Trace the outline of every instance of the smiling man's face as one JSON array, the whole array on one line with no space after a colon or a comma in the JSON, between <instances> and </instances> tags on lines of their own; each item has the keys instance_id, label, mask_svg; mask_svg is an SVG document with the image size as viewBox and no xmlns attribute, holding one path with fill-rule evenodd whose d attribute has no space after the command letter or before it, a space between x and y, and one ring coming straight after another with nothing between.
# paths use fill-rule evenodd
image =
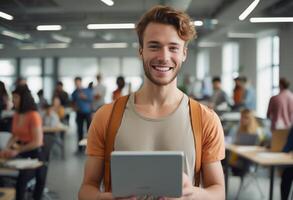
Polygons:
<instances>
[{"instance_id":1,"label":"smiling man's face","mask_svg":"<svg viewBox=\"0 0 293 200\"><path fill-rule=\"evenodd\" d=\"M143 39L143 46L139 50L141 56L146 77L154 84L160 86L168 85L170 83L176 78L178 73L180 70L182 63L186 58L187 50L184 45L185 41L180 38L177 33L176 29L172 25L168 25L159 23L149 23L144 32Z\"/></svg>"}]
</instances>

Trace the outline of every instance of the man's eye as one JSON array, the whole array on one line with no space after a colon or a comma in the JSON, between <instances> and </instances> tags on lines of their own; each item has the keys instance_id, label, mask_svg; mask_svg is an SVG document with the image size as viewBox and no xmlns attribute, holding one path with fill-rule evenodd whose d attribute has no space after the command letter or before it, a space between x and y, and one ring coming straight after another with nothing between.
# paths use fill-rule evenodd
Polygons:
<instances>
[{"instance_id":1,"label":"man's eye","mask_svg":"<svg viewBox=\"0 0 293 200\"><path fill-rule=\"evenodd\" d=\"M175 52L176 52L180 49L177 47L170 47L170 51Z\"/></svg>"}]
</instances>

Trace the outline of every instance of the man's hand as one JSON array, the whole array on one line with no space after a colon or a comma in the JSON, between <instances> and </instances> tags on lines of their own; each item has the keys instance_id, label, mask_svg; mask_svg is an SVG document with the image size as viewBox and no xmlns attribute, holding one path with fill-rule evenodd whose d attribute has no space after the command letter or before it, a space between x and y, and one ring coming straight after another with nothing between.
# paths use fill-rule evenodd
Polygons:
<instances>
[{"instance_id":1,"label":"man's hand","mask_svg":"<svg viewBox=\"0 0 293 200\"><path fill-rule=\"evenodd\" d=\"M105 193L100 193L98 194L98 198L96 199L103 200L116 200L114 199L119 200L134 200L138 199L134 196L128 197L124 197L114 198L112 195L112 193L104 192Z\"/></svg>"},{"instance_id":2,"label":"man's hand","mask_svg":"<svg viewBox=\"0 0 293 200\"><path fill-rule=\"evenodd\" d=\"M195 187L193 186L191 181L188 176L184 173L183 174L183 180L182 193L182 197L178 198L174 198L164 197L160 198L160 200L187 200L196 199L194 198L195 196Z\"/></svg>"}]
</instances>

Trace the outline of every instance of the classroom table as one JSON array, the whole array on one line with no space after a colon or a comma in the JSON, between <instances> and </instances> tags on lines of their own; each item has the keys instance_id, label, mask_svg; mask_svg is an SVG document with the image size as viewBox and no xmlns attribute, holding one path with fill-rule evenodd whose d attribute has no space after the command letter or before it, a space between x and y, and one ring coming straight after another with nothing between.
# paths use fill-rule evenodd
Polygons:
<instances>
[{"instance_id":1,"label":"classroom table","mask_svg":"<svg viewBox=\"0 0 293 200\"><path fill-rule=\"evenodd\" d=\"M15 189L13 188L1 188L0 186L0 200L14 200L15 196Z\"/></svg>"},{"instance_id":2,"label":"classroom table","mask_svg":"<svg viewBox=\"0 0 293 200\"><path fill-rule=\"evenodd\" d=\"M226 144L226 150L227 150L236 154L257 164L262 166L269 167L270 169L270 183L269 196L269 200L273 200L273 192L275 168L279 166L293 166L293 156L291 153L275 152L271 152L267 149L263 147L257 146L242 146L230 144ZM228 190L228 170L226 169L225 177L226 183L226 190ZM226 167L227 169L228 165L227 163Z\"/></svg>"}]
</instances>

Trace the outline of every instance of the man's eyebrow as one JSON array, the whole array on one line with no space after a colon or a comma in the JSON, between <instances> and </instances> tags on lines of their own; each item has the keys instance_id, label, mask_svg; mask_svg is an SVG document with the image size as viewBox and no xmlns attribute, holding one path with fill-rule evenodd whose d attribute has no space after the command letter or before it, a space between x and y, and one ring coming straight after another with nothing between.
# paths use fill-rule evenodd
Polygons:
<instances>
[{"instance_id":1,"label":"man's eyebrow","mask_svg":"<svg viewBox=\"0 0 293 200\"><path fill-rule=\"evenodd\" d=\"M148 44L161 44L157 41L150 41L148 42L146 43ZM179 46L179 43L173 42L171 42L167 45L172 45Z\"/></svg>"}]
</instances>

